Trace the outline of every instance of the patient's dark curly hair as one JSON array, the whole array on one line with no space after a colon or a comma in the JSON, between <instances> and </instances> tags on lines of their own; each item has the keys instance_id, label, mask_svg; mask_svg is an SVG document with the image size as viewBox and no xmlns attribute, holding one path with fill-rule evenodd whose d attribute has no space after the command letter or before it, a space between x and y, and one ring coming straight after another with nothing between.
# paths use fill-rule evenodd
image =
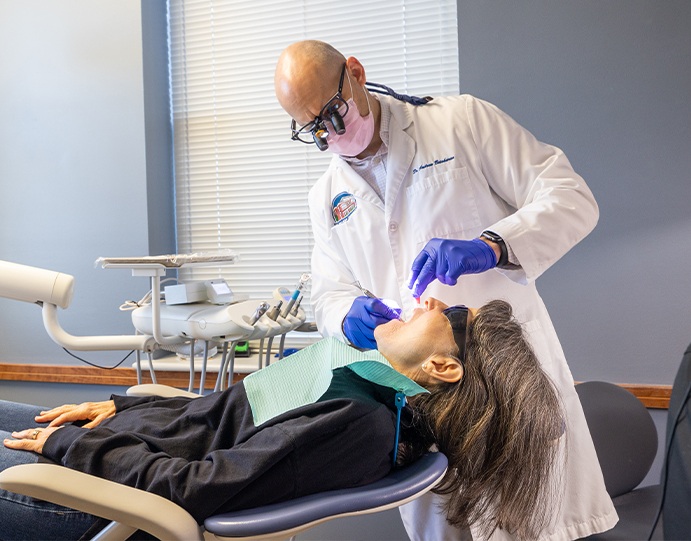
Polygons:
<instances>
[{"instance_id":1,"label":"patient's dark curly hair","mask_svg":"<svg viewBox=\"0 0 691 541\"><path fill-rule=\"evenodd\" d=\"M430 389L430 394L420 395L411 400L414 416L405 433L405 457L411 458L423 452L433 443L449 458L449 470L434 492L447 496L445 507L447 519L452 525L462 527L472 524L487 537L498 527L521 539L535 539L549 523L559 499L556 495L561 471L558 461L560 438L565 437L561 403L552 382L542 369L508 303L496 299L481 307L469 326L463 379L457 383L441 383ZM417 434L418 439L411 439L411 429Z\"/></svg>"}]
</instances>

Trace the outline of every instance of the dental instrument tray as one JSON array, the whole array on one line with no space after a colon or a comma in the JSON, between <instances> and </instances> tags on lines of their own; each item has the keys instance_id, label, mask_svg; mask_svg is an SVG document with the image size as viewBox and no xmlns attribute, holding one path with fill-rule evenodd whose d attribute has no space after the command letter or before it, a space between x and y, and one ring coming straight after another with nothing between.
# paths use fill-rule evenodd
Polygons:
<instances>
[{"instance_id":1,"label":"dental instrument tray","mask_svg":"<svg viewBox=\"0 0 691 541\"><path fill-rule=\"evenodd\" d=\"M188 254L173 254L154 256L128 257L99 257L95 262L95 266L100 266L104 268L179 268L185 266L207 266L227 264L232 264L236 262L238 258L237 254L233 250L228 249L212 252L200 252Z\"/></svg>"},{"instance_id":2,"label":"dental instrument tray","mask_svg":"<svg viewBox=\"0 0 691 541\"><path fill-rule=\"evenodd\" d=\"M257 305L266 301L247 300L241 302L224 305L215 305L207 302L173 305L160 304L158 317L153 315L154 305L141 306L132 312L132 322L137 331L143 334L153 334L153 323L159 321L161 336L179 337L190 339L214 341L243 341L266 338L286 333L299 327L305 322L306 317L303 308L293 309L290 314L280 315L273 319L263 312L255 319Z\"/></svg>"}]
</instances>

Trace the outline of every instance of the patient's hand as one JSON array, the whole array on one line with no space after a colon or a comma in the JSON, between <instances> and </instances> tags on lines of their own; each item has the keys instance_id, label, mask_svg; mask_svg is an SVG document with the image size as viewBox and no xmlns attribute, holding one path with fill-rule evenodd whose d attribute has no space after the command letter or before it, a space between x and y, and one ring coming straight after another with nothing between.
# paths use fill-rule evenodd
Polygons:
<instances>
[{"instance_id":1,"label":"patient's hand","mask_svg":"<svg viewBox=\"0 0 691 541\"><path fill-rule=\"evenodd\" d=\"M41 423L49 422L49 427L57 427L69 422L83 421L86 420L91 421L83 425L84 428L92 428L99 425L104 420L113 416L116 412L114 401L110 400L101 402L86 402L78 405L70 404L57 407L50 410L41 412L41 414L35 417L36 422Z\"/></svg>"},{"instance_id":2,"label":"patient's hand","mask_svg":"<svg viewBox=\"0 0 691 541\"><path fill-rule=\"evenodd\" d=\"M3 442L6 447L10 449L32 451L41 454L45 442L52 433L62 427L49 427L43 428L27 429L22 431L14 432L11 434L14 439L5 439Z\"/></svg>"}]
</instances>

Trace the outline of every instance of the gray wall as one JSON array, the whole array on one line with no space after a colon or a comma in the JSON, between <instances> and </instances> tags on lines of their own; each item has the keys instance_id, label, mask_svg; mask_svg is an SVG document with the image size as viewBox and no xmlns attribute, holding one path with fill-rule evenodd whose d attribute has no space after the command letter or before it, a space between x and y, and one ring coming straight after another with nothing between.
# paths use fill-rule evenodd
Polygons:
<instances>
[{"instance_id":1,"label":"gray wall","mask_svg":"<svg viewBox=\"0 0 691 541\"><path fill-rule=\"evenodd\" d=\"M684 1L625 0L568 2L473 2L458 3L461 90L493 101L544 140L562 147L593 190L601 207L601 220L595 231L537 282L553 317L576 379L603 379L619 382L669 384L691 333L691 287L686 269L691 265L691 215L685 208L691 198L691 100L691 4ZM164 2L144 2L142 15L139 1L0 1L0 157L0 258L70 273L77 277L74 305L60 317L67 330L76 334L131 331L128 314L116 311L123 299L137 298L149 288L144 278L132 278L127 271L95 269L92 262L99 256L161 253L174 247L170 159L165 150L170 138L165 95ZM44 335L37 307L0 298L1 361L9 362L73 362ZM142 49L142 16L150 35Z\"/></svg>"},{"instance_id":2,"label":"gray wall","mask_svg":"<svg viewBox=\"0 0 691 541\"><path fill-rule=\"evenodd\" d=\"M174 238L170 168L147 169L154 182L147 183L146 150L155 155L159 143L167 144L164 120L157 140L146 137L142 39L142 14L139 0L64 0L60 2L0 0L0 182L3 190L0 200L0 259L64 272L76 276L74 301L69 310L60 313L60 320L66 330L75 335L133 333L128 313L117 310L126 299L139 299L150 288L146 278L133 278L128 271L94 268L94 262L98 256L149 255L151 243L170 242ZM76 363L46 336L38 307L0 298L0 362ZM83 353L84 358L107 364L122 358L122 353ZM147 192L155 194L164 185L168 198L147 197ZM152 85L146 97L150 106L157 87ZM149 229L149 217L162 228ZM167 217L156 214L163 207ZM149 4L166 7L163 1ZM166 69L165 63L152 69ZM161 104L168 110L165 96ZM159 47L165 49L165 38Z\"/></svg>"},{"instance_id":3,"label":"gray wall","mask_svg":"<svg viewBox=\"0 0 691 541\"><path fill-rule=\"evenodd\" d=\"M691 211L691 8L691 3L684 1L627 0L559 2L549 0L476 2L458 1L461 92L473 93L498 105L543 140L561 147L592 189L600 206L600 223L593 233L538 280L538 287L550 311L576 380L599 379L617 382L671 384L682 355L691 338Z\"/></svg>"}]
</instances>

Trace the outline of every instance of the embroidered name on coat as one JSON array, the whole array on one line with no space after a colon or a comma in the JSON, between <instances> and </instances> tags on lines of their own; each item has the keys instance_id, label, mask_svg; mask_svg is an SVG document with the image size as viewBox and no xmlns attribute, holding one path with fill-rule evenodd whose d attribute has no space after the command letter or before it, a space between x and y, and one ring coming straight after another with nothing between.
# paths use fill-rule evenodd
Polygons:
<instances>
[{"instance_id":1,"label":"embroidered name on coat","mask_svg":"<svg viewBox=\"0 0 691 541\"><path fill-rule=\"evenodd\" d=\"M433 161L429 163L423 164L413 169L413 174L417 174L418 172L428 168L437 166L450 161L454 159L454 156L450 156L442 159L438 159Z\"/></svg>"}]
</instances>

